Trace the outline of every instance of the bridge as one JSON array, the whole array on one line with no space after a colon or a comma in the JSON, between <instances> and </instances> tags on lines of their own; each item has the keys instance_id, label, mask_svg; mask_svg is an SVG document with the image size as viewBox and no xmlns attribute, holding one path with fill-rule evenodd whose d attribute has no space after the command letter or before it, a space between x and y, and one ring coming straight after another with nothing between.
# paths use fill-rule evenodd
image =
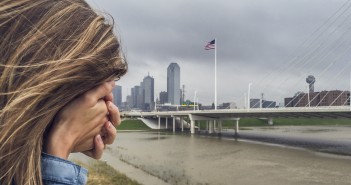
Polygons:
<instances>
[{"instance_id":1,"label":"bridge","mask_svg":"<svg viewBox=\"0 0 351 185\"><path fill-rule=\"evenodd\" d=\"M173 132L175 132L176 124L184 131L184 123L190 122L190 130L191 134L195 134L195 127L196 123L200 124L199 121L206 121L206 129L209 133L213 133L216 126L218 126L218 131L221 132L222 128L222 120L235 120L236 122L234 130L236 135L239 131L239 124L240 118L256 118L267 119L269 125L273 125L273 118L343 118L347 118L351 119L351 106L329 106L327 107L301 107L267 108L236 109L205 110L183 111L150 112L122 112L121 116L125 118L140 118L143 122L152 121L157 121L158 127L155 129L161 129L161 127L168 129L168 120L171 119L173 123ZM200 129L200 125L198 125L197 129ZM161 123L164 124L162 127Z\"/></svg>"}]
</instances>

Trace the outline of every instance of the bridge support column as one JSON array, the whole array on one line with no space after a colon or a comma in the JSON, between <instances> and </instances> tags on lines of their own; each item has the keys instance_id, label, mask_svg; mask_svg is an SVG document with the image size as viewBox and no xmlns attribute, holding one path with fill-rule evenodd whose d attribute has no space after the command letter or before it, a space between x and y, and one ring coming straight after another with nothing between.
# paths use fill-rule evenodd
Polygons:
<instances>
[{"instance_id":1,"label":"bridge support column","mask_svg":"<svg viewBox=\"0 0 351 185\"><path fill-rule=\"evenodd\" d=\"M161 117L158 117L158 129L162 128L161 127L160 125L161 123Z\"/></svg>"},{"instance_id":2,"label":"bridge support column","mask_svg":"<svg viewBox=\"0 0 351 185\"><path fill-rule=\"evenodd\" d=\"M267 121L268 119L268 125L272 126L274 123L272 118L268 118Z\"/></svg>"},{"instance_id":3,"label":"bridge support column","mask_svg":"<svg viewBox=\"0 0 351 185\"><path fill-rule=\"evenodd\" d=\"M213 130L216 131L217 124L217 120L213 120Z\"/></svg>"},{"instance_id":4,"label":"bridge support column","mask_svg":"<svg viewBox=\"0 0 351 185\"><path fill-rule=\"evenodd\" d=\"M207 133L209 129L209 122L210 121L206 120L206 129Z\"/></svg>"},{"instance_id":5,"label":"bridge support column","mask_svg":"<svg viewBox=\"0 0 351 185\"><path fill-rule=\"evenodd\" d=\"M222 121L218 121L218 132L221 133L222 131Z\"/></svg>"},{"instance_id":6,"label":"bridge support column","mask_svg":"<svg viewBox=\"0 0 351 185\"><path fill-rule=\"evenodd\" d=\"M183 118L184 117L180 117L181 131L184 132Z\"/></svg>"},{"instance_id":7,"label":"bridge support column","mask_svg":"<svg viewBox=\"0 0 351 185\"><path fill-rule=\"evenodd\" d=\"M164 118L166 119L166 129L168 129L168 117Z\"/></svg>"},{"instance_id":8,"label":"bridge support column","mask_svg":"<svg viewBox=\"0 0 351 185\"><path fill-rule=\"evenodd\" d=\"M175 121L176 117L173 117L173 133L175 133L175 123L176 119Z\"/></svg>"},{"instance_id":9,"label":"bridge support column","mask_svg":"<svg viewBox=\"0 0 351 185\"><path fill-rule=\"evenodd\" d=\"M191 134L194 134L195 132L195 120L191 120L191 127L190 125L191 129L190 127L191 131Z\"/></svg>"},{"instance_id":10,"label":"bridge support column","mask_svg":"<svg viewBox=\"0 0 351 185\"><path fill-rule=\"evenodd\" d=\"M237 136L239 132L239 122L240 118L236 119L236 120L234 132L235 136Z\"/></svg>"},{"instance_id":11,"label":"bridge support column","mask_svg":"<svg viewBox=\"0 0 351 185\"><path fill-rule=\"evenodd\" d=\"M215 118L203 116L191 114L189 114L190 124L190 129L192 134L195 133L195 125L197 121L198 125L197 123L198 127L199 132L201 129L201 121L207 121L205 122L206 124L207 129L209 125L209 133L213 133L213 124L217 118Z\"/></svg>"},{"instance_id":12,"label":"bridge support column","mask_svg":"<svg viewBox=\"0 0 351 185\"><path fill-rule=\"evenodd\" d=\"M209 132L210 134L214 132L214 127L213 129L214 125L214 121L215 120L209 122Z\"/></svg>"}]
</instances>

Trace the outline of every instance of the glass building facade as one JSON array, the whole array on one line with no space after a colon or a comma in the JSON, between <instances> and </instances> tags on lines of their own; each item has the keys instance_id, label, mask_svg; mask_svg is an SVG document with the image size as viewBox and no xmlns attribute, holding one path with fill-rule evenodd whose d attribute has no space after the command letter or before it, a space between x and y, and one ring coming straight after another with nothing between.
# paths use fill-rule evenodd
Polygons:
<instances>
[{"instance_id":1,"label":"glass building facade","mask_svg":"<svg viewBox=\"0 0 351 185\"><path fill-rule=\"evenodd\" d=\"M167 71L167 89L168 99L168 103L170 103L173 105L180 105L180 68L178 64L176 63L172 63L168 66Z\"/></svg>"}]
</instances>

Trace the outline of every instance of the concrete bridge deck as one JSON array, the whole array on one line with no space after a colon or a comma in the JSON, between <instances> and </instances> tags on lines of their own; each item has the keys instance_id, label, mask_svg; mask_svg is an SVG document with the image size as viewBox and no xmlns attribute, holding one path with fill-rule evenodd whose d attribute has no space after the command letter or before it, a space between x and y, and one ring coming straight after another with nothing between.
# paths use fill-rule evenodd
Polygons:
<instances>
[{"instance_id":1,"label":"concrete bridge deck","mask_svg":"<svg viewBox=\"0 0 351 185\"><path fill-rule=\"evenodd\" d=\"M209 133L213 133L213 129L218 121L218 127L221 131L221 120L236 120L235 134L239 131L239 122L240 118L263 118L267 119L269 124L273 124L273 118L351 118L351 111L350 106L335 106L333 107L307 107L277 108L266 108L262 109L258 108L244 109L231 109L209 110L180 111L152 112L122 112L121 115L123 117L140 118L147 119L158 119L158 129L161 129L161 118L166 118L166 124L168 124L168 118L173 118L173 131L175 131L175 125L178 118L183 131L184 129L184 125L181 121L185 118L191 122L190 127L191 133L195 133L195 127L196 121L205 120L207 122Z\"/></svg>"}]
</instances>

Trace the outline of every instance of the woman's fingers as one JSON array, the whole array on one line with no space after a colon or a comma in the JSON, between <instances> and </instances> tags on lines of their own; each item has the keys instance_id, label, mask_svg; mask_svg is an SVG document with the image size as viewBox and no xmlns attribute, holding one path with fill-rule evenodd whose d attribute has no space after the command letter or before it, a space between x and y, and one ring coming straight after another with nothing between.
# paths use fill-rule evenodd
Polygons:
<instances>
[{"instance_id":1,"label":"woman's fingers","mask_svg":"<svg viewBox=\"0 0 351 185\"><path fill-rule=\"evenodd\" d=\"M105 99L104 97L105 101L109 101L113 102L113 97L114 99L113 94L112 92L110 93L106 96L105 95Z\"/></svg>"},{"instance_id":2,"label":"woman's fingers","mask_svg":"<svg viewBox=\"0 0 351 185\"><path fill-rule=\"evenodd\" d=\"M94 139L94 149L88 151L82 152L86 155L95 159L100 159L103 153L104 148L106 144L112 144L114 141L117 135L117 131L115 127L119 125L121 121L119 111L117 107L112 102L108 100L113 100L111 93L110 95L111 91L106 97L105 95L105 99L109 99L107 100L106 104L103 100L99 99L97 101L99 102L95 105L98 107L106 106L107 104L107 108L106 113L108 112L109 117L110 121L106 121L103 129L101 133L97 135ZM98 115L105 115L105 116L107 120L106 114L100 114ZM104 109L98 108L102 111ZM100 137L102 133L103 137ZM101 104L104 103L104 105Z\"/></svg>"},{"instance_id":3,"label":"woman's fingers","mask_svg":"<svg viewBox=\"0 0 351 185\"><path fill-rule=\"evenodd\" d=\"M88 156L95 159L100 159L102 157L103 151L105 146L102 139L100 135L96 135L98 136L95 136L94 141L94 149L88 151L84 151L83 153Z\"/></svg>"},{"instance_id":4,"label":"woman's fingers","mask_svg":"<svg viewBox=\"0 0 351 185\"><path fill-rule=\"evenodd\" d=\"M110 118L110 120L115 127L116 127L120 124L121 120L119 111L116 105L115 105L110 101L108 101L107 104L108 109Z\"/></svg>"},{"instance_id":5,"label":"woman's fingers","mask_svg":"<svg viewBox=\"0 0 351 185\"><path fill-rule=\"evenodd\" d=\"M101 135L97 135L94 140L95 144L95 146L93 152L95 159L100 159L102 157L103 151L105 147L105 146L101 137Z\"/></svg>"},{"instance_id":6,"label":"woman's fingers","mask_svg":"<svg viewBox=\"0 0 351 185\"><path fill-rule=\"evenodd\" d=\"M106 144L112 144L114 141L117 135L117 131L110 121L106 121L103 133L104 136L102 138L100 134L95 137L94 140L94 147L92 150L81 152L88 156L95 159L100 159L102 155Z\"/></svg>"},{"instance_id":7,"label":"woman's fingers","mask_svg":"<svg viewBox=\"0 0 351 185\"><path fill-rule=\"evenodd\" d=\"M108 81L110 82L106 82L88 91L84 94L85 99L90 100L88 101L92 104L96 103L99 99L105 98L106 96L110 96L110 94L112 91L113 87L115 87L115 82L113 81Z\"/></svg>"},{"instance_id":8,"label":"woman's fingers","mask_svg":"<svg viewBox=\"0 0 351 185\"><path fill-rule=\"evenodd\" d=\"M112 144L114 141L117 135L117 131L115 127L114 127L110 121L109 121L105 123L105 129L106 133L104 137L103 136L103 140L104 144Z\"/></svg>"}]
</instances>

